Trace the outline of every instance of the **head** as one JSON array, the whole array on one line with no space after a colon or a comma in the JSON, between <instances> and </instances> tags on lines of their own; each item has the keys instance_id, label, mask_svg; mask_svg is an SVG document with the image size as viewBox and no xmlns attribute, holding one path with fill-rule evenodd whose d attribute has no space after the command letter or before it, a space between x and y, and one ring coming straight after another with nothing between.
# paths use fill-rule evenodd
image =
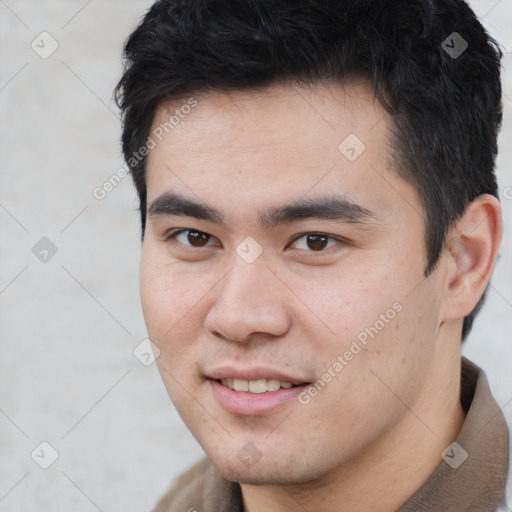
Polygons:
<instances>
[{"instance_id":1,"label":"head","mask_svg":"<svg viewBox=\"0 0 512 512\"><path fill-rule=\"evenodd\" d=\"M159 367L177 409L212 459L234 478L240 476L220 452L234 436L244 452L247 442L271 462L273 454L282 462L273 465L276 482L292 466L305 476L309 466L318 475L374 442L400 420L400 407L384 398L390 389L376 389L375 370L392 389L402 389L409 404L420 398L439 352L443 329L459 342L468 334L486 288L480 283L464 301L461 280L471 268L488 279L495 259L496 243L486 264L468 234L487 228L498 240L497 189L494 168L501 115L500 52L465 2L452 0L374 1L220 1L173 0L156 2L125 45L126 68L116 93L124 117L123 150L139 194L143 239L141 283L144 312L151 338L160 349ZM212 399L219 390L216 381L235 365L256 381L268 370L298 384L321 382L312 401L309 391L294 405L292 425L283 419L282 434L267 435L279 426L279 415L231 413ZM373 410L381 419L356 438L328 444L340 427L349 433L359 429ZM289 450L307 444L311 458L299 463ZM326 435L315 440L307 438L312 428L325 429ZM322 464L311 464L315 456L322 457Z\"/></svg>"}]
</instances>

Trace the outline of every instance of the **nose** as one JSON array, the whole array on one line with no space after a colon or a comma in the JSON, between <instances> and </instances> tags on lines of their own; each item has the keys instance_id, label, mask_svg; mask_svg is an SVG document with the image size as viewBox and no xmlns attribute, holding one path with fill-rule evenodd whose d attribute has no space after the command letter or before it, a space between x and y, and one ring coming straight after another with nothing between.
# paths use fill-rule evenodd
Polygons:
<instances>
[{"instance_id":1,"label":"nose","mask_svg":"<svg viewBox=\"0 0 512 512\"><path fill-rule=\"evenodd\" d=\"M279 280L265 264L256 263L248 264L240 259L215 289L214 302L205 319L205 327L207 331L219 337L240 343L248 343L257 334L275 337L282 336L290 329L290 313L285 309L286 289Z\"/></svg>"}]
</instances>

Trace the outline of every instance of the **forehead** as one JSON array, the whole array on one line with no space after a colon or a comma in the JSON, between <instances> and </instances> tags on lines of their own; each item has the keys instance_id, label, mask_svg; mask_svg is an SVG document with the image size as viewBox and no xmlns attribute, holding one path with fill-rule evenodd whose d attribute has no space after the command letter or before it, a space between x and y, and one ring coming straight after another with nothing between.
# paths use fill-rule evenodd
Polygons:
<instances>
[{"instance_id":1,"label":"forehead","mask_svg":"<svg viewBox=\"0 0 512 512\"><path fill-rule=\"evenodd\" d=\"M194 195L227 208L266 207L302 197L336 192L357 200L361 204L389 202L396 193L391 186L382 186L388 181L400 181L396 186L409 187L392 171L388 136L391 120L366 82L353 82L345 85L327 83L305 86L297 84L275 85L263 89L231 92L211 92L178 101L161 103L156 110L151 132L156 144L148 156L147 173L148 204L162 192L177 192ZM196 104L193 108L183 108L188 104Z\"/></svg>"},{"instance_id":2,"label":"forehead","mask_svg":"<svg viewBox=\"0 0 512 512\"><path fill-rule=\"evenodd\" d=\"M160 102L155 111L152 132L168 125L162 136L178 146L200 151L200 145L206 145L211 149L219 148L237 150L242 149L246 152L276 149L283 151L293 148L301 153L306 149L299 143L309 140L318 144L320 138L324 140L322 147L327 150L336 150L341 137L347 134L347 130L372 144L387 130L389 119L380 103L376 100L369 84L363 81L344 84L322 82L309 86L298 84L275 84L261 89L253 90L224 92L214 91L194 96L193 101L197 103L193 108L188 108L192 98L184 98L169 102Z\"/></svg>"}]
</instances>

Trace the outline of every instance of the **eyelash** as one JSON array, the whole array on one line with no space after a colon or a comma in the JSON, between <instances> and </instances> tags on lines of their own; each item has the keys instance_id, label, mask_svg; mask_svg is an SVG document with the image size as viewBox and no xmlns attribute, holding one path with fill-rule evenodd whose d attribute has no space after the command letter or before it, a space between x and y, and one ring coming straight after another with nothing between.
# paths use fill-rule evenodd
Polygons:
<instances>
[{"instance_id":1,"label":"eyelash","mask_svg":"<svg viewBox=\"0 0 512 512\"><path fill-rule=\"evenodd\" d=\"M188 228L172 231L165 235L165 241L175 241L180 250L197 252L195 251L203 249L217 245L208 243L215 238L214 236L199 230ZM313 254L324 254L329 250L340 245L349 245L350 243L348 240L330 235L326 233L312 231L314 232L305 232L295 237L288 245L292 244L308 236L319 236L327 238L329 245L329 241L336 241L335 245L318 251L303 249L297 249L300 251L304 251ZM205 234L209 239L207 245L198 247L193 247L195 246L185 244L176 240L176 237L188 232Z\"/></svg>"}]
</instances>

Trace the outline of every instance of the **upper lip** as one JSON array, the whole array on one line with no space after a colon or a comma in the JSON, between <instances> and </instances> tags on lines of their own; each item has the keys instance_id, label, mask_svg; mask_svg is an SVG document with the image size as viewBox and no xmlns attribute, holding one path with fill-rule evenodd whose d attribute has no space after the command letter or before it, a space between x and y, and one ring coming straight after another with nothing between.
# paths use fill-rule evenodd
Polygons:
<instances>
[{"instance_id":1,"label":"upper lip","mask_svg":"<svg viewBox=\"0 0 512 512\"><path fill-rule=\"evenodd\" d=\"M278 380L282 382L288 382L295 385L303 384L309 382L308 380L290 376L278 370L270 368L260 367L241 368L228 365L213 368L205 373L206 377L216 380L233 378L231 379L254 380L266 379L269 380Z\"/></svg>"}]
</instances>

